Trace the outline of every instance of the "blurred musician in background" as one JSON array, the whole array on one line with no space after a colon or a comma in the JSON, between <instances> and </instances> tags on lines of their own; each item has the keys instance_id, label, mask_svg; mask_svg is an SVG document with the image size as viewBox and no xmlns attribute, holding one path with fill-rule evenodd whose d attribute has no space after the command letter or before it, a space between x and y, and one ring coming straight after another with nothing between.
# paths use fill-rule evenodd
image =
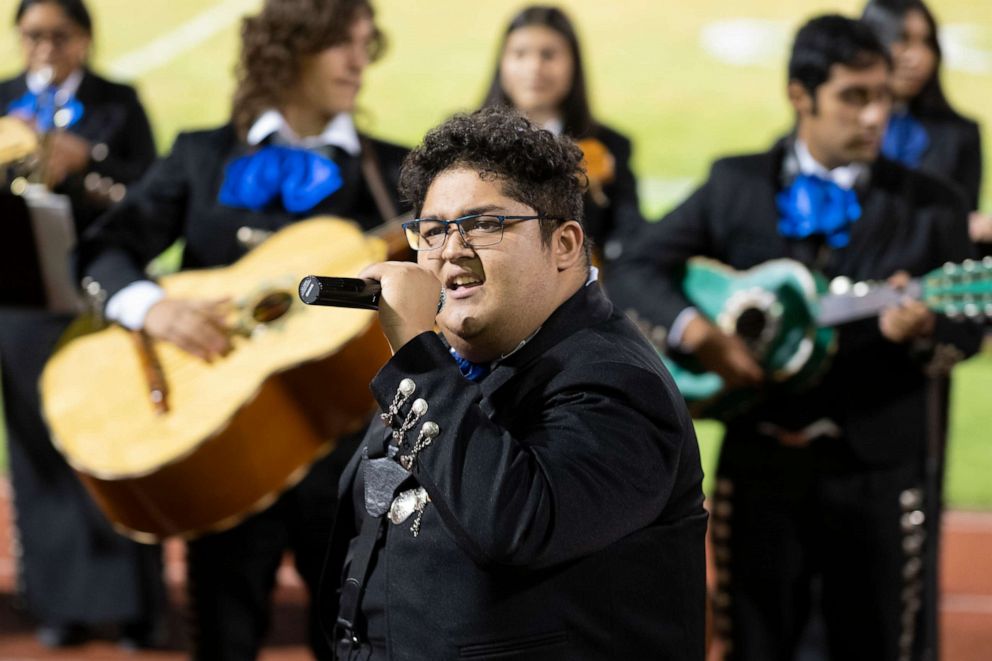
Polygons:
<instances>
[{"instance_id":1,"label":"blurred musician in background","mask_svg":"<svg viewBox=\"0 0 992 661\"><path fill-rule=\"evenodd\" d=\"M21 550L20 583L28 610L40 621L39 638L45 645L58 646L83 641L92 625L116 624L125 644L153 644L164 600L158 547L140 546L116 534L87 496L71 469L53 447L40 414L38 379L45 361L72 316L46 311L46 301L22 282L39 280L40 273L18 273L14 279L5 269L0 304L0 359L10 467ZM68 196L76 231L82 231L98 213L124 194L124 187L143 173L156 155L148 119L132 87L108 81L89 70L87 60L93 37L91 18L82 0L22 0L16 8L15 24L20 36L25 69L19 76L0 83L0 112L23 122L39 134L39 150L8 170L4 194L0 195L4 225L4 262L37 265L28 204L9 190L49 195L43 188Z\"/></svg>"},{"instance_id":2,"label":"blurred musician in background","mask_svg":"<svg viewBox=\"0 0 992 661\"><path fill-rule=\"evenodd\" d=\"M980 131L977 123L959 114L948 101L941 85L940 74L942 56L936 20L923 0L870 0L864 10L863 18L890 50L893 62L891 84L895 105L882 146L882 154L905 165L945 178L961 188L971 209L979 209L983 167ZM978 244L982 254L988 254L992 248L992 215L976 212L971 213L970 224L972 239Z\"/></svg>"},{"instance_id":3,"label":"blurred musician in background","mask_svg":"<svg viewBox=\"0 0 992 661\"><path fill-rule=\"evenodd\" d=\"M893 63L890 85L894 99L894 107L882 144L883 155L904 165L939 177L959 188L969 209L978 209L983 169L980 130L975 122L959 114L950 104L943 90L940 77L942 57L937 24L931 11L922 0L871 0L865 7L862 20L870 26L890 51ZM945 376L932 379L930 396L942 419L933 428L938 437L931 443L930 472L927 489L934 496L928 500L928 515L935 530L939 529L942 511L943 483L950 403L950 379ZM918 646L936 648L938 586L936 545L930 545L928 559L927 583L924 592L925 607L921 624L927 640L918 639ZM992 245L992 215L971 211L969 233L981 254L988 254Z\"/></svg>"},{"instance_id":4,"label":"blurred musician in background","mask_svg":"<svg viewBox=\"0 0 992 661\"><path fill-rule=\"evenodd\" d=\"M873 317L839 327L833 361L817 383L802 393L768 391L759 405L728 419L718 462L711 528L717 568L714 629L729 659L794 659L818 585L830 659L914 659L924 580L924 555L939 535L929 518L924 463L930 419L926 402L928 375L979 349L981 328L933 313L921 301L907 300ZM741 270L786 256L830 278L904 281L972 254L967 232L967 208L960 193L940 180L878 156L891 107L889 54L870 29L859 21L833 15L811 19L797 33L788 65L788 97L796 117L795 131L766 152L718 160L702 187L658 223L646 224L637 240L625 249L608 285L614 300L650 325L659 350L691 354L731 387L760 387L769 381L745 341L700 314L683 292L682 279L688 258L702 254Z\"/></svg>"},{"instance_id":5,"label":"blurred musician in background","mask_svg":"<svg viewBox=\"0 0 992 661\"><path fill-rule=\"evenodd\" d=\"M636 180L630 166L632 147L628 138L599 122L592 115L581 53L575 29L565 13L554 6L529 6L514 16L505 30L497 65L483 106L512 106L537 125L557 135L564 134L576 140L584 153L588 185L585 197L584 226L599 259L613 259L622 245L616 238L638 227L644 221L640 212Z\"/></svg>"},{"instance_id":6,"label":"blurred musician in background","mask_svg":"<svg viewBox=\"0 0 992 661\"><path fill-rule=\"evenodd\" d=\"M23 49L26 71L15 78L0 83L0 106L5 114L23 119L43 135L42 147L33 164L35 172L29 178L45 184L50 190L70 196L77 228L81 231L112 202L123 197L126 185L140 177L156 157L152 133L144 110L133 87L107 81L89 69L87 62L93 36L90 16L82 0L21 0L14 17Z\"/></svg>"},{"instance_id":7,"label":"blurred musician in background","mask_svg":"<svg viewBox=\"0 0 992 661\"><path fill-rule=\"evenodd\" d=\"M381 54L384 40L376 26L372 7L366 0L267 0L258 14L243 20L240 62L230 122L216 129L181 133L171 149L129 193L124 202L107 213L84 239L80 248L81 270L107 294L106 317L130 329L140 329L156 340L170 342L207 361L219 360L232 349L223 301L171 299L143 273L147 263L177 239L184 239L183 269L229 265L247 252L253 235L269 233L313 215L334 215L352 219L370 230L397 215L396 183L405 149L364 136L356 129L352 115L367 66ZM266 509L225 531L204 535L188 544L188 578L194 658L208 661L255 659L268 629L275 576L285 550L292 548L297 570L314 596L334 515L338 476L358 440L353 443L339 442L337 450L313 464L305 478ZM310 621L313 652L320 659L331 657L312 612Z\"/></svg>"}]
</instances>

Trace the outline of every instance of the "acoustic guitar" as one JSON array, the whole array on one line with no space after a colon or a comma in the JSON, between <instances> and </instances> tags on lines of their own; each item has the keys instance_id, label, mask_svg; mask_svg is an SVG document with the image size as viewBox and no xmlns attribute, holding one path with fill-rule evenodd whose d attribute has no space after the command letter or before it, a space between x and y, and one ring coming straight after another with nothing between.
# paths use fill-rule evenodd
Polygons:
<instances>
[{"instance_id":1,"label":"acoustic guitar","mask_svg":"<svg viewBox=\"0 0 992 661\"><path fill-rule=\"evenodd\" d=\"M937 313L954 318L992 318L992 257L979 261L968 260L960 264L948 264L914 280L901 292L886 284L835 279L831 284L798 262L786 259L774 260L745 271L737 271L708 258L692 258L687 265L682 288L694 306L724 331L739 336L766 374L767 384L761 389L726 389L720 376L702 368L692 356L674 353L662 356L695 418L726 419L746 410L770 395L797 392L810 387L825 372L836 344L835 326L873 316L908 296L921 301Z\"/></svg>"},{"instance_id":2,"label":"acoustic guitar","mask_svg":"<svg viewBox=\"0 0 992 661\"><path fill-rule=\"evenodd\" d=\"M114 325L69 341L48 361L41 380L43 407L54 441L109 519L123 533L141 542L154 542L169 536L191 537L233 526L247 516L268 506L281 492L303 478L312 462L332 450L336 437L361 430L375 406L367 384L391 354L372 311L337 308L315 309L302 304L295 293L301 277L311 273L356 274L366 265L387 258L386 242L366 235L354 224L339 219L321 218L298 222L278 231L230 267L180 272L159 280L168 296L205 299L229 297L232 303L233 352L209 364L172 345Z\"/></svg>"}]
</instances>

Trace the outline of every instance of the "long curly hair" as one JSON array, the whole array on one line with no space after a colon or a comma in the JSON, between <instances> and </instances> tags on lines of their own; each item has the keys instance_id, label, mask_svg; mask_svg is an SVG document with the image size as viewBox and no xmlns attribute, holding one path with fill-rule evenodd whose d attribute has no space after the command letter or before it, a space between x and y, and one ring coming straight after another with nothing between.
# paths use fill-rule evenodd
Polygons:
<instances>
[{"instance_id":1,"label":"long curly hair","mask_svg":"<svg viewBox=\"0 0 992 661\"><path fill-rule=\"evenodd\" d=\"M567 219L583 222L582 152L570 138L557 136L538 128L513 109L493 105L470 114L457 114L427 133L422 144L408 155L402 167L399 185L401 195L412 205L418 216L422 210L428 189L438 175L450 169L462 167L477 171L483 180L499 182L505 195L525 204L547 218L540 220L542 239L547 244L557 226Z\"/></svg>"},{"instance_id":2,"label":"long curly hair","mask_svg":"<svg viewBox=\"0 0 992 661\"><path fill-rule=\"evenodd\" d=\"M242 48L236 71L237 84L232 103L232 120L239 136L244 139L253 122L267 109L277 105L287 92L297 84L303 59L346 40L352 23L363 15L374 19L374 10L368 0L267 0L259 14L244 18L241 30ZM370 54L370 61L377 59L384 50L385 42L382 34L376 28Z\"/></svg>"}]
</instances>

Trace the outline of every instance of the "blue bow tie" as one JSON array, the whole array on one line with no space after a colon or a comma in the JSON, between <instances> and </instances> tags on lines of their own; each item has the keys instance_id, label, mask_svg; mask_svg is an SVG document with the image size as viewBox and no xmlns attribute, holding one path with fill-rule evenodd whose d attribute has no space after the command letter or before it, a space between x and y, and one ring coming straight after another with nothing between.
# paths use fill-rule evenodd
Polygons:
<instances>
[{"instance_id":1,"label":"blue bow tie","mask_svg":"<svg viewBox=\"0 0 992 661\"><path fill-rule=\"evenodd\" d=\"M491 372L491 367L489 363L481 364L472 362L459 355L454 348L449 348L449 351L459 368L463 376L469 380L477 383L482 381Z\"/></svg>"},{"instance_id":2,"label":"blue bow tie","mask_svg":"<svg viewBox=\"0 0 992 661\"><path fill-rule=\"evenodd\" d=\"M84 111L83 104L73 96L61 104L57 104L57 89L51 86L36 94L29 91L9 104L7 108L7 113L21 118L33 124L39 132L46 133L56 127L56 113L63 113L58 128L67 128L73 126L82 118Z\"/></svg>"},{"instance_id":3,"label":"blue bow tie","mask_svg":"<svg viewBox=\"0 0 992 661\"><path fill-rule=\"evenodd\" d=\"M929 136L924 126L907 112L891 115L883 140L881 150L884 156L912 168L917 167L930 144Z\"/></svg>"},{"instance_id":4,"label":"blue bow tie","mask_svg":"<svg viewBox=\"0 0 992 661\"><path fill-rule=\"evenodd\" d=\"M806 238L814 234L823 235L829 247L840 248L849 245L851 224L861 217L862 209L854 190L842 188L834 182L811 175L799 175L789 187L777 194L776 203L781 216L778 225L779 233L786 238Z\"/></svg>"},{"instance_id":5,"label":"blue bow tie","mask_svg":"<svg viewBox=\"0 0 992 661\"><path fill-rule=\"evenodd\" d=\"M341 188L343 182L338 165L332 160L305 149L276 146L268 146L233 161L226 168L225 177L218 196L219 202L226 206L258 211L269 205L277 196L281 196L283 206L289 213L304 213Z\"/></svg>"}]
</instances>

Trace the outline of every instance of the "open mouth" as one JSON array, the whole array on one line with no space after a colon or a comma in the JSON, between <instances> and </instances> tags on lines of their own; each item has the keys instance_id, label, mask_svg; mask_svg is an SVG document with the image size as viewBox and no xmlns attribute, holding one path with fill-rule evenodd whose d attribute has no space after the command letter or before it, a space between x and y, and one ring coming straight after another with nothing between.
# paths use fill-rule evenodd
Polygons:
<instances>
[{"instance_id":1,"label":"open mouth","mask_svg":"<svg viewBox=\"0 0 992 661\"><path fill-rule=\"evenodd\" d=\"M445 288L449 294L453 294L457 297L459 293L467 293L471 290L483 284L484 279L479 276L472 274L460 274L449 278L445 281Z\"/></svg>"}]
</instances>

